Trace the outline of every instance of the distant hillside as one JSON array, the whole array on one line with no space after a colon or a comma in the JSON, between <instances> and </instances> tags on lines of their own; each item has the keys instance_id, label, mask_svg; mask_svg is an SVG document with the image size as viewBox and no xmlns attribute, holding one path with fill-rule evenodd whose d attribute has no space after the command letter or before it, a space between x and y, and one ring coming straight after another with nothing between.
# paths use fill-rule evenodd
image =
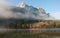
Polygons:
<instances>
[{"instance_id":1,"label":"distant hillside","mask_svg":"<svg viewBox=\"0 0 60 38\"><path fill-rule=\"evenodd\" d=\"M40 7L41 8L36 8L32 6L30 6L22 2L23 3L21 3L16 6L4 6L7 8L3 8L3 6L1 10L3 11L0 12L0 18L9 19L9 18L20 19L31 19L42 20L40 19L45 20L55 20L51 15L50 17L49 13L46 13L44 9ZM3 9L4 10L2 10L2 9Z\"/></svg>"},{"instance_id":2,"label":"distant hillside","mask_svg":"<svg viewBox=\"0 0 60 38\"><path fill-rule=\"evenodd\" d=\"M22 2L23 3L21 3L16 6L6 6L8 7L4 6L7 8L1 8L3 9L0 13L0 27L5 28L3 27L8 28L24 28L22 27L26 28L26 27L29 28L32 26L36 26L34 25L36 24L40 24L38 23L46 21L49 22L52 20L56 20L51 16L50 17L49 13L46 13L44 9L40 7L41 8L36 8L32 6L30 6ZM41 25L39 25L39 26L40 26ZM28 26L29 27L27 27L27 26ZM30 25L31 25L31 26L30 26Z\"/></svg>"}]
</instances>

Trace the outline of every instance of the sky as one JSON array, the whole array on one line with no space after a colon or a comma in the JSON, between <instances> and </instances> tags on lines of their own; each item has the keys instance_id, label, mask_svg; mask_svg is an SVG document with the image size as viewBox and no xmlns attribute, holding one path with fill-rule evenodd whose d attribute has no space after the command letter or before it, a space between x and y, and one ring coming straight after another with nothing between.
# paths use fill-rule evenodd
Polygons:
<instances>
[{"instance_id":1,"label":"sky","mask_svg":"<svg viewBox=\"0 0 60 38\"><path fill-rule=\"evenodd\" d=\"M60 19L60 0L5 0L7 3L11 5L16 6L20 3L23 2L27 4L28 5L34 6L34 7L38 8L39 7L43 8L46 12L46 13L50 13L50 15L57 19Z\"/></svg>"}]
</instances>

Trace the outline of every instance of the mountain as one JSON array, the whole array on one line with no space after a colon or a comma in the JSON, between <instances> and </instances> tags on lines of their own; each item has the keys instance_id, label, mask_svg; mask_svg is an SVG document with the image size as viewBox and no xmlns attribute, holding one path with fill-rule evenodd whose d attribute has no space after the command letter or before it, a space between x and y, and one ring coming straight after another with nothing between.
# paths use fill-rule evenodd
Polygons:
<instances>
[{"instance_id":1,"label":"mountain","mask_svg":"<svg viewBox=\"0 0 60 38\"><path fill-rule=\"evenodd\" d=\"M16 6L4 6L3 4L3 8L1 5L0 8L1 8L0 11L0 19L12 19L10 18L17 19L27 19L40 20L54 20L54 18L48 14L47 14L43 8L36 8L32 6L30 6L22 2L23 3L20 3Z\"/></svg>"},{"instance_id":2,"label":"mountain","mask_svg":"<svg viewBox=\"0 0 60 38\"><path fill-rule=\"evenodd\" d=\"M30 6L22 2L23 3L19 3L17 6L10 9L14 14L12 18L17 18L21 19L19 18L28 19L33 19L42 20L40 19L45 20L54 20L54 18L48 14L47 14L43 8L36 8L32 6Z\"/></svg>"},{"instance_id":3,"label":"mountain","mask_svg":"<svg viewBox=\"0 0 60 38\"><path fill-rule=\"evenodd\" d=\"M50 13L47 14L43 8L36 8L32 6L30 6L22 2L23 3L20 3L16 6L8 6L4 5L6 6L3 5L3 8L1 5L0 9L1 7L0 12L0 27L3 27L4 29L4 25L6 27L13 25L12 26L18 25L17 24L21 25L19 24L28 24L26 23L30 24L34 23L39 22L42 20L54 20L54 18L53 17L48 14Z\"/></svg>"}]
</instances>

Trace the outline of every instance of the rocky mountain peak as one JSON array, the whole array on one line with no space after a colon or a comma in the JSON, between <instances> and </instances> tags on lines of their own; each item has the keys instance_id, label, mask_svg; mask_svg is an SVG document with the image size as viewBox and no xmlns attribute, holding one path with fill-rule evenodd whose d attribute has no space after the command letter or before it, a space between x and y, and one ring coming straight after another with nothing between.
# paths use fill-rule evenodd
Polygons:
<instances>
[{"instance_id":1,"label":"rocky mountain peak","mask_svg":"<svg viewBox=\"0 0 60 38\"><path fill-rule=\"evenodd\" d=\"M50 15L46 13L44 9L40 7L41 8L37 8L33 6L30 6L26 4L23 2L22 2L18 4L19 5L10 9L12 12L13 12L11 16L12 16L12 18L22 19L20 18L26 19L24 18L28 19L32 19L41 20L41 19L46 20L53 20L54 18L53 19L51 15L50 17Z\"/></svg>"},{"instance_id":2,"label":"rocky mountain peak","mask_svg":"<svg viewBox=\"0 0 60 38\"><path fill-rule=\"evenodd\" d=\"M18 7L23 8L25 8L26 4L23 2L22 2L18 4Z\"/></svg>"}]
</instances>

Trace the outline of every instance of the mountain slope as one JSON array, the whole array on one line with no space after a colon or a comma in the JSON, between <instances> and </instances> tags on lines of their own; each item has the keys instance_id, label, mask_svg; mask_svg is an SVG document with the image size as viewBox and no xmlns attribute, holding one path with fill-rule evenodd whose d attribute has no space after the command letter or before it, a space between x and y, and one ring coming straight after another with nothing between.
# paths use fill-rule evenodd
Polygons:
<instances>
[{"instance_id":1,"label":"mountain slope","mask_svg":"<svg viewBox=\"0 0 60 38\"><path fill-rule=\"evenodd\" d=\"M2 12L0 12L0 18L4 18L7 19L8 18L9 19L9 18L17 18L17 19L36 19L36 20L41 20L42 19L42 20L54 20L54 18L48 14L47 14L43 8L35 8L36 7L30 6L22 2L22 3L19 4L17 6L9 6L7 8L3 8L3 11L1 10ZM4 11L4 12L3 12Z\"/></svg>"}]
</instances>

